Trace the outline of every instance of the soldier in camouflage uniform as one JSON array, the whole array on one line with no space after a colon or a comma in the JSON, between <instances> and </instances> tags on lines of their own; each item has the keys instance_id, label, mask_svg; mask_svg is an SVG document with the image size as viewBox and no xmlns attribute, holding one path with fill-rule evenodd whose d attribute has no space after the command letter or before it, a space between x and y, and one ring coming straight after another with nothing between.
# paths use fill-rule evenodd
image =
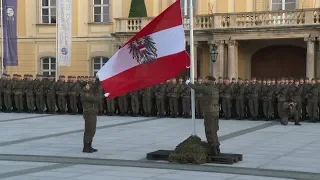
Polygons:
<instances>
[{"instance_id":1,"label":"soldier in camouflage uniform","mask_svg":"<svg viewBox=\"0 0 320 180\"><path fill-rule=\"evenodd\" d=\"M120 115L123 116L127 114L128 112L128 107L127 94L123 94L125 95L118 96L118 103L120 111Z\"/></svg>"},{"instance_id":2,"label":"soldier in camouflage uniform","mask_svg":"<svg viewBox=\"0 0 320 180\"><path fill-rule=\"evenodd\" d=\"M214 156L219 156L220 154L220 144L218 138L217 132L219 129L219 90L216 85L214 85L215 78L211 76L206 77L206 82L202 85L195 85L191 84L189 80L186 82L190 87L196 91L201 91L203 94L204 111L204 121L206 137L209 145L211 146L211 150L210 154Z\"/></svg>"},{"instance_id":3,"label":"soldier in camouflage uniform","mask_svg":"<svg viewBox=\"0 0 320 180\"><path fill-rule=\"evenodd\" d=\"M50 75L47 84L46 82L45 93L46 91L47 105L48 113L53 114L55 113L56 109L56 89L57 83L55 81L55 77L51 75Z\"/></svg>"},{"instance_id":4,"label":"soldier in camouflage uniform","mask_svg":"<svg viewBox=\"0 0 320 180\"><path fill-rule=\"evenodd\" d=\"M172 118L176 118L178 115L178 103L179 91L179 87L177 85L176 80L177 79L173 78L171 83L167 88L167 95L169 99L169 104L171 116Z\"/></svg>"},{"instance_id":5,"label":"soldier in camouflage uniform","mask_svg":"<svg viewBox=\"0 0 320 180\"><path fill-rule=\"evenodd\" d=\"M203 117L203 113L202 100L203 94L200 92L195 92L195 107L196 117L200 119L204 118ZM202 85L202 79L200 76L196 82L195 80L195 84L200 85Z\"/></svg>"},{"instance_id":6,"label":"soldier in camouflage uniform","mask_svg":"<svg viewBox=\"0 0 320 180\"><path fill-rule=\"evenodd\" d=\"M166 83L162 83L158 85L157 84L155 88L154 87L154 92L156 99L157 115L160 117L164 117L166 113L166 106L165 101L167 85Z\"/></svg>"},{"instance_id":7,"label":"soldier in camouflage uniform","mask_svg":"<svg viewBox=\"0 0 320 180\"><path fill-rule=\"evenodd\" d=\"M34 112L35 108L35 107L34 86L33 76L31 75L30 75L25 78L27 78L25 91L27 104L27 110L29 113Z\"/></svg>"},{"instance_id":8,"label":"soldier in camouflage uniform","mask_svg":"<svg viewBox=\"0 0 320 180\"><path fill-rule=\"evenodd\" d=\"M183 113L183 117L187 118L191 117L191 90L187 85L183 84L181 85L180 86L180 93L182 100Z\"/></svg>"},{"instance_id":9,"label":"soldier in camouflage uniform","mask_svg":"<svg viewBox=\"0 0 320 180\"><path fill-rule=\"evenodd\" d=\"M273 97L274 89L271 84L271 80L269 79L268 79L265 86L264 84L261 90L261 98L263 102L262 104L263 106L263 115L268 119L266 120L271 120L273 115Z\"/></svg>"},{"instance_id":10,"label":"soldier in camouflage uniform","mask_svg":"<svg viewBox=\"0 0 320 180\"><path fill-rule=\"evenodd\" d=\"M282 104L281 110L279 114L280 118L280 121L282 125L287 125L290 118L293 118L295 122L295 125L302 125L299 122L298 112L296 106L297 104L293 102L286 102Z\"/></svg>"},{"instance_id":11,"label":"soldier in camouflage uniform","mask_svg":"<svg viewBox=\"0 0 320 180\"><path fill-rule=\"evenodd\" d=\"M317 110L318 97L319 89L318 85L315 83L315 79L313 78L312 77L311 84L311 88L307 91L305 96L307 99L308 106L307 107L309 119L313 122L317 122L318 119Z\"/></svg>"},{"instance_id":12,"label":"soldier in camouflage uniform","mask_svg":"<svg viewBox=\"0 0 320 180\"><path fill-rule=\"evenodd\" d=\"M5 107L3 101L3 97L4 83L5 85L6 78L5 74L2 74L0 81L0 110L4 111Z\"/></svg>"},{"instance_id":13,"label":"soldier in camouflage uniform","mask_svg":"<svg viewBox=\"0 0 320 180\"><path fill-rule=\"evenodd\" d=\"M76 115L77 113L78 108L77 105L78 104L77 99L78 101L77 97L79 96L80 92L80 84L76 81L76 77L74 76L72 77L70 77L70 81L68 89L69 103L69 107L71 111L72 116L73 115Z\"/></svg>"},{"instance_id":14,"label":"soldier in camouflage uniform","mask_svg":"<svg viewBox=\"0 0 320 180\"><path fill-rule=\"evenodd\" d=\"M258 95L260 86L256 83L256 79L254 76L252 79L252 83L248 85L247 92L248 103L249 107L250 113L252 120L257 120L258 118Z\"/></svg>"},{"instance_id":15,"label":"soldier in camouflage uniform","mask_svg":"<svg viewBox=\"0 0 320 180\"><path fill-rule=\"evenodd\" d=\"M239 120L243 120L245 116L245 85L243 84L243 80L240 78L238 78L238 82L236 86L234 87L233 92L236 99L236 105L237 119Z\"/></svg>"},{"instance_id":16,"label":"soldier in camouflage uniform","mask_svg":"<svg viewBox=\"0 0 320 180\"><path fill-rule=\"evenodd\" d=\"M232 87L231 87L229 78L226 78L225 84L223 85L219 91L220 91L222 99L222 108L224 113L225 119L229 120L231 117L232 103L231 99L232 95Z\"/></svg>"},{"instance_id":17,"label":"soldier in camouflage uniform","mask_svg":"<svg viewBox=\"0 0 320 180\"><path fill-rule=\"evenodd\" d=\"M68 91L68 84L69 83L65 82L65 77L66 76L62 75L60 76L60 80L61 80L57 89L56 88L56 93L58 97L58 106L60 110L61 115L62 114L65 114L66 112L67 99L66 99Z\"/></svg>"},{"instance_id":18,"label":"soldier in camouflage uniform","mask_svg":"<svg viewBox=\"0 0 320 180\"><path fill-rule=\"evenodd\" d=\"M13 85L13 89L15 105L18 113L22 113L23 111L24 103L23 99L23 95L25 91L25 84L23 80L21 79L21 75L18 75L16 80L14 80Z\"/></svg>"},{"instance_id":19,"label":"soldier in camouflage uniform","mask_svg":"<svg viewBox=\"0 0 320 180\"><path fill-rule=\"evenodd\" d=\"M34 84L35 97L36 105L38 113L44 113L45 104L44 99L44 85L43 80L41 75L36 75L36 79Z\"/></svg>"}]
</instances>

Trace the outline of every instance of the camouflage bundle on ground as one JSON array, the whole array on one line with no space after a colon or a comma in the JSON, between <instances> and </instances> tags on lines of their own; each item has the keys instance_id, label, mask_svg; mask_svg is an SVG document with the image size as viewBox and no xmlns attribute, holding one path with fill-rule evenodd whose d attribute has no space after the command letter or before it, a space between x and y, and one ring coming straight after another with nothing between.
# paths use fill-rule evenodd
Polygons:
<instances>
[{"instance_id":1,"label":"camouflage bundle on ground","mask_svg":"<svg viewBox=\"0 0 320 180\"><path fill-rule=\"evenodd\" d=\"M200 140L202 139L197 136L191 136L178 145L173 153L170 153L169 157L169 161L172 162L176 162L186 164L190 163L195 164L201 164L206 163L207 160L209 147L207 143Z\"/></svg>"}]
</instances>

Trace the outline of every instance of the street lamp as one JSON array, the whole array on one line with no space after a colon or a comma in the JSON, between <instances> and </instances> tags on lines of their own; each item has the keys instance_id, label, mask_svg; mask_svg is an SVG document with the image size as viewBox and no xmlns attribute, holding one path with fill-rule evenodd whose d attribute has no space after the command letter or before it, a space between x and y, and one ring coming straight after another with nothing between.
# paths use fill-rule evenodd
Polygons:
<instances>
[{"instance_id":1,"label":"street lamp","mask_svg":"<svg viewBox=\"0 0 320 180\"><path fill-rule=\"evenodd\" d=\"M216 62L218 55L217 46L216 45L212 45L210 53L210 58L212 62Z\"/></svg>"}]
</instances>

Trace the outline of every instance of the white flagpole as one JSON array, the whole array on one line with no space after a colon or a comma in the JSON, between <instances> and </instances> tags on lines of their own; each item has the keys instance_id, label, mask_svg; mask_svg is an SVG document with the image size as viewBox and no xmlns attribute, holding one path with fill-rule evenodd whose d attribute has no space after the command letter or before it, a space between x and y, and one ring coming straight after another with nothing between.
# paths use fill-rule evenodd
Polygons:
<instances>
[{"instance_id":1,"label":"white flagpole","mask_svg":"<svg viewBox=\"0 0 320 180\"><path fill-rule=\"evenodd\" d=\"M194 83L194 49L194 45L193 28L193 2L194 1L190 0L189 16L190 22L190 54L191 58L190 71L190 75L191 83ZM192 111L193 129L193 135L196 135L196 129L195 112L195 92L192 88L191 93L191 103Z\"/></svg>"},{"instance_id":2,"label":"white flagpole","mask_svg":"<svg viewBox=\"0 0 320 180\"><path fill-rule=\"evenodd\" d=\"M3 0L0 0L1 2L1 29L2 33L1 38L1 76L4 72L4 35L3 20Z\"/></svg>"},{"instance_id":3,"label":"white flagpole","mask_svg":"<svg viewBox=\"0 0 320 180\"><path fill-rule=\"evenodd\" d=\"M58 75L59 61L59 57L58 42L58 36L59 22L58 24L59 20L59 12L58 14L59 10L58 10L59 8L60 0L57 0L56 3L56 65L55 69L56 71L55 76L55 80L58 81Z\"/></svg>"}]
</instances>

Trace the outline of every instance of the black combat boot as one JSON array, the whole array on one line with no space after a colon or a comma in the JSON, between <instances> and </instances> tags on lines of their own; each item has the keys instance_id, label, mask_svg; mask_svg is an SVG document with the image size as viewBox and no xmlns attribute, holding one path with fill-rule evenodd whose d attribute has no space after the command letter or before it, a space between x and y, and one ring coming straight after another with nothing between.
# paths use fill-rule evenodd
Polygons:
<instances>
[{"instance_id":1,"label":"black combat boot","mask_svg":"<svg viewBox=\"0 0 320 180\"><path fill-rule=\"evenodd\" d=\"M98 150L93 148L92 145L92 141L90 144L89 142L90 150L92 150L93 152L97 152Z\"/></svg>"},{"instance_id":2,"label":"black combat boot","mask_svg":"<svg viewBox=\"0 0 320 180\"><path fill-rule=\"evenodd\" d=\"M83 152L86 153L93 153L94 152L91 148L90 144L88 143L84 143Z\"/></svg>"}]
</instances>

